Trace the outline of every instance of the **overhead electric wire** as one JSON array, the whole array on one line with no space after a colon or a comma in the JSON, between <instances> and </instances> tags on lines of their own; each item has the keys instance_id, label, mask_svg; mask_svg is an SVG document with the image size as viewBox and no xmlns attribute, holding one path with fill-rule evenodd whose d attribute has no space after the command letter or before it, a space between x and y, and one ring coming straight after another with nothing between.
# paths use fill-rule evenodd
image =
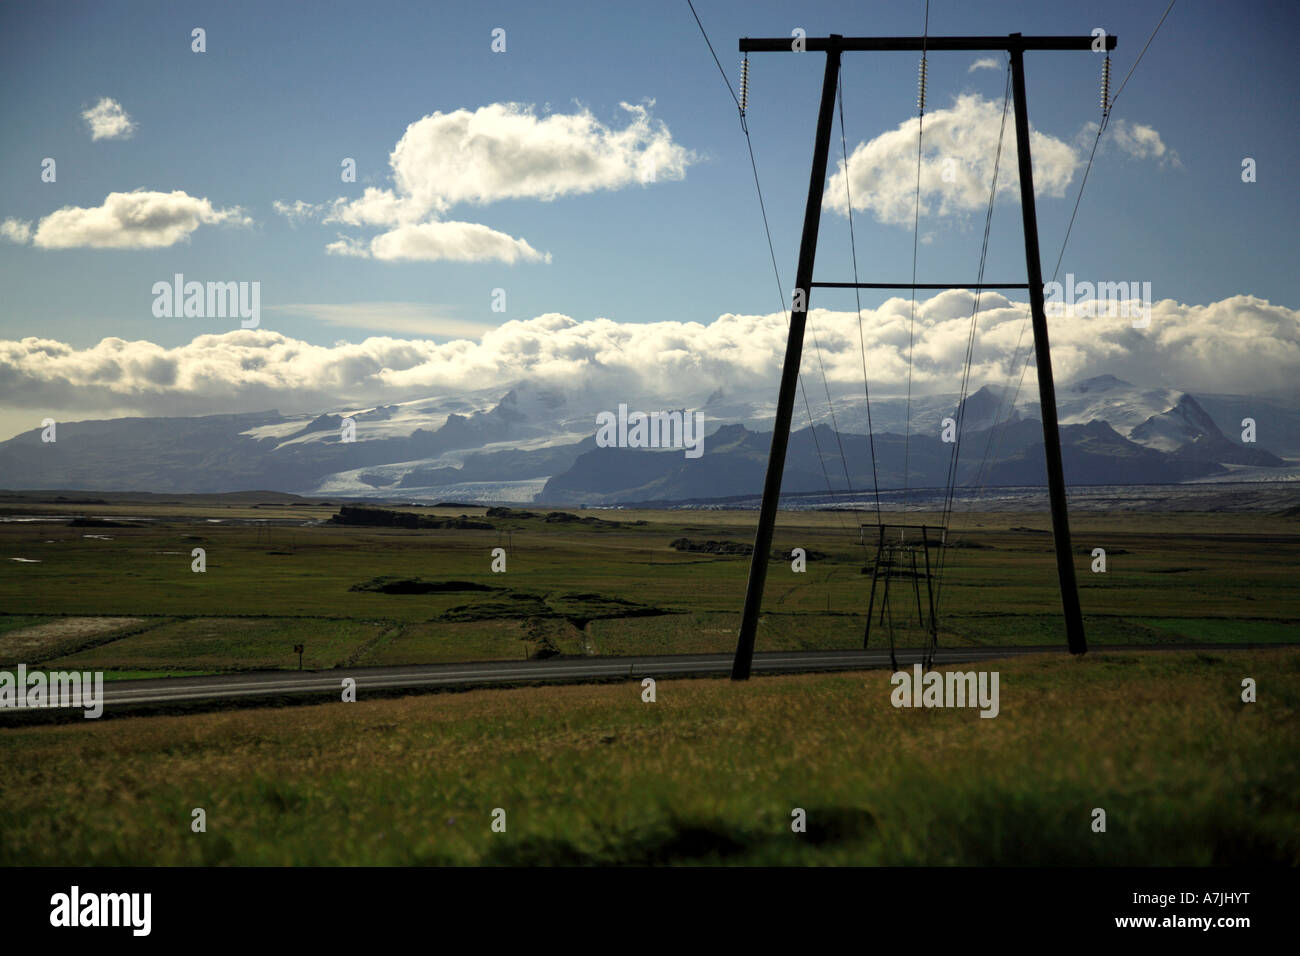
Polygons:
<instances>
[{"instance_id":1,"label":"overhead electric wire","mask_svg":"<svg viewBox=\"0 0 1300 956\"><path fill-rule=\"evenodd\" d=\"M1026 309L1008 373L1007 384L999 398L997 409L977 474L975 493L971 500L971 510L983 496L987 476L986 465L1000 454L1011 415L1015 410L1029 365L1030 353L1026 350L1014 391L1011 395L1009 405L1006 401L1011 379L1020 361L1021 344L1032 307L1032 302ZM1057 280L1063 258L1081 202L1082 195L1102 136L1108 124L1115 102L1174 6L1175 0L1171 0L1114 96L1103 104L1103 114L1076 197L1072 212L1053 273L1052 282ZM1002 420L1003 408L1007 407L1007 420Z\"/></svg>"},{"instance_id":2,"label":"overhead electric wire","mask_svg":"<svg viewBox=\"0 0 1300 956\"><path fill-rule=\"evenodd\" d=\"M1110 106L1113 107L1114 102L1120 94L1137 67L1177 0L1171 0L1164 13L1141 51L1111 100Z\"/></svg>"},{"instance_id":3,"label":"overhead electric wire","mask_svg":"<svg viewBox=\"0 0 1300 956\"><path fill-rule=\"evenodd\" d=\"M846 205L851 244L851 253L855 290L856 311L864 380L864 391L872 465L873 487L878 528L882 527L879 487L869 387L861 307L855 236L852 212L852 206L843 104L843 84L839 82L837 86L846 194Z\"/></svg>"},{"instance_id":4,"label":"overhead electric wire","mask_svg":"<svg viewBox=\"0 0 1300 956\"><path fill-rule=\"evenodd\" d=\"M1056 279L1068 240L1079 208L1080 202L1090 169L1101 137L1108 123L1114 104L1165 20L1172 9L1176 0L1171 1L1146 43L1113 96L1105 107L1103 115L1081 183L1053 275L1053 282Z\"/></svg>"},{"instance_id":5,"label":"overhead electric wire","mask_svg":"<svg viewBox=\"0 0 1300 956\"><path fill-rule=\"evenodd\" d=\"M1002 390L976 475L976 489L972 505L982 496L985 486L987 464L1001 453L1007 422L1002 420L1003 408L1008 408L1008 415L1015 409L1029 365L1029 350L1024 351L1024 365L1020 365L1021 349L1029 315L1028 310L1022 321L1009 370L1008 383ZM1054 269L1051 282L1056 281L1080 206L1082 197L1101 138L1108 124L1115 103L1177 1L1171 0L1115 93L1103 106L1103 115L1093 142ZM946 546L940 549L938 578L936 584L936 610L941 602ZM1020 372L1008 406L1006 400L1011 378L1019 364ZM944 542L952 513L949 505L944 526ZM957 441L960 442L960 423Z\"/></svg>"},{"instance_id":6,"label":"overhead electric wire","mask_svg":"<svg viewBox=\"0 0 1300 956\"><path fill-rule=\"evenodd\" d=\"M1010 59L1008 61L1000 128L991 180L977 281L968 336L957 412L955 440L951 453L946 483L944 507L941 516L941 535L935 575L934 604L936 617L941 605L943 574L946 566L947 536L950 528L956 484L960 462L960 451L965 417L977 324L991 231L991 223L995 205L1001 154L1005 137L1006 121L1011 91Z\"/></svg>"},{"instance_id":7,"label":"overhead electric wire","mask_svg":"<svg viewBox=\"0 0 1300 956\"><path fill-rule=\"evenodd\" d=\"M1051 283L1057 280L1063 258L1081 202L1082 195L1103 133L1108 124L1115 102L1131 77L1175 4L1177 0L1171 0L1115 94L1106 106L1083 174L1072 212L1053 273ZM985 452L977 477L976 499L981 495L984 489L983 480L985 460L989 459L989 448L997 433L997 444L992 446L994 459L1000 453L1006 422L1000 422L1005 399L1005 389L1010 389L1010 382L1020 361L1021 345L1029 318L1028 310L1021 325L1007 378L1004 394L1000 397L994 425L989 434ZM1024 360L1010 404L1008 414L1015 409L1029 365L1030 352L1026 349Z\"/></svg>"},{"instance_id":8,"label":"overhead electric wire","mask_svg":"<svg viewBox=\"0 0 1300 956\"><path fill-rule=\"evenodd\" d=\"M926 0L922 40L922 54L919 83L917 164L914 211L914 228L912 258L912 291L909 330L908 368L902 506L905 515L907 510L910 473L910 436L915 314L916 310L916 281L919 228L919 202L922 160L924 115L925 109L926 71L929 0Z\"/></svg>"},{"instance_id":9,"label":"overhead electric wire","mask_svg":"<svg viewBox=\"0 0 1300 956\"><path fill-rule=\"evenodd\" d=\"M964 363L958 411L957 433L950 459L941 518L942 533L938 563L935 601L932 611L931 652L933 652L936 633L933 629L942 591L942 582L947 544L947 536L953 511L953 502L960 461L961 428L964 423L967 394L973 357L974 339L978 321L979 306L990 235L992 214L997 192L997 177L1005 131L1005 120L1009 98L1011 77L1009 68L1002 115L1002 121L994 167L980 260L979 273ZM910 486L910 455L911 401L915 334L916 295L917 287L916 281L919 235L919 207L921 174L923 155L923 139L926 85L929 0L926 0L919 85L917 165L914 208L912 271L912 291L909 327L908 372L903 480L903 513L907 512ZM848 175L847 143L844 122L842 85L837 74L837 87L848 214L860 343L863 367L869 436L871 443L872 464L878 526L882 526L877 468L874 444L874 431L871 415L868 379L865 354L865 340L862 328L861 308L856 257L856 243L852 219L852 205ZM689 7L730 94L738 109L741 128L745 135L770 255L786 322L789 328L791 317L784 304L784 289L779 274L752 143L745 114L745 105L732 87L691 0L687 0ZM1055 282L1059 274L1059 270L1081 202L1082 195L1102 136L1107 126L1113 106L1175 4L1176 0L1171 1L1113 97L1106 103L1106 95L1103 91L1103 115L1086 165L1051 281ZM983 493L986 466L990 459L990 450L997 434L996 455L1000 450L1006 423L1001 421L1006 395L1006 388L999 397L997 408L977 473L977 498ZM844 469L847 490L852 494L852 484L843 444L839 431L815 327L812 330L815 349L826 393L833 431L835 435ZM834 496L833 486L826 468L801 372L797 376L819 462L832 500ZM1026 320L1022 320L1021 327L1009 370L1008 385L1019 361ZM1027 369L1029 356L1026 351L1025 360L1010 403L1010 411L1014 411ZM742 92L746 86L742 76Z\"/></svg>"},{"instance_id":10,"label":"overhead electric wire","mask_svg":"<svg viewBox=\"0 0 1300 956\"><path fill-rule=\"evenodd\" d=\"M722 66L710 41L706 31L701 22L691 0L687 0L689 7L712 56L723 78L729 92L736 104L738 109L740 109L740 100L731 85L729 79L725 70Z\"/></svg>"},{"instance_id":11,"label":"overhead electric wire","mask_svg":"<svg viewBox=\"0 0 1300 956\"><path fill-rule=\"evenodd\" d=\"M731 85L691 0L687 0L694 18L733 99L737 106L740 116L740 124L745 136L761 214L781 305L781 311L788 328L791 320L785 304L784 290L776 260L772 238L750 133L740 101ZM825 462L801 371L797 376L800 392L803 399L816 454L827 486L828 495L833 502L835 493ZM826 378L814 327L813 332L814 344L824 383ZM836 508L841 529L847 533L842 514ZM847 481L848 477L847 460L844 464ZM829 388L827 384L828 406L830 402ZM834 424L833 406L829 406ZM838 443L839 439L838 429L834 429ZM841 456L843 460L843 447L840 441Z\"/></svg>"}]
</instances>

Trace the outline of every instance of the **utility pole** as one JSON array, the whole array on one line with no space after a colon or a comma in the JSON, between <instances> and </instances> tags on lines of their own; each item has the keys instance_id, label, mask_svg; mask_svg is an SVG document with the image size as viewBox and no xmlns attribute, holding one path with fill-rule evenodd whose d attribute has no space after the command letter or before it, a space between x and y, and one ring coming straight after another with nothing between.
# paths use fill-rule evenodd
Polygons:
<instances>
[{"instance_id":1,"label":"utility pole","mask_svg":"<svg viewBox=\"0 0 1300 956\"><path fill-rule=\"evenodd\" d=\"M790 319L789 332L761 507L736 654L731 675L733 680L746 680L750 674L757 624L765 582L789 438L795 393L797 386L819 228L840 62L839 35L830 35L827 52L811 174Z\"/></svg>"},{"instance_id":2,"label":"utility pole","mask_svg":"<svg viewBox=\"0 0 1300 956\"><path fill-rule=\"evenodd\" d=\"M1060 589L1069 650L1073 654L1086 653L1086 645L1072 553L1055 392L1045 311L1029 136L1022 48L1013 46L1010 51L1024 239L1039 391L1049 496Z\"/></svg>"},{"instance_id":3,"label":"utility pole","mask_svg":"<svg viewBox=\"0 0 1300 956\"><path fill-rule=\"evenodd\" d=\"M1028 281L1024 284L983 284L981 288L1025 289L1029 291L1039 382L1054 540L1068 645L1071 653L1084 653L1086 648L1071 548L1038 241L1023 68L1024 50L1090 51L1096 41L1093 37L1056 36L1025 37L1018 33L1007 36L911 37L807 37L801 49L827 54L790 325L763 494L731 679L744 680L749 677L788 444L808 309L813 288L959 288L963 283L944 284L813 282L813 271L841 54L845 51L1007 51L1011 59ZM799 52L789 38L740 39L740 52ZM1106 51L1116 47L1116 37L1108 34L1101 43Z\"/></svg>"}]
</instances>

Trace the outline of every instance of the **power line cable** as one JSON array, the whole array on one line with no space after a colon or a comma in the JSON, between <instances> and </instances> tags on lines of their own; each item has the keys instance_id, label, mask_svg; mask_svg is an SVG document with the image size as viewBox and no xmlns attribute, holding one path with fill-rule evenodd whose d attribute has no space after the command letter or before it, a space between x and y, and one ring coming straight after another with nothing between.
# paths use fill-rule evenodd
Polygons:
<instances>
[{"instance_id":1,"label":"power line cable","mask_svg":"<svg viewBox=\"0 0 1300 956\"><path fill-rule=\"evenodd\" d=\"M745 136L767 243L777 285L782 314L789 329L790 317L784 301L784 290L776 260L769 222L767 215L751 136L740 99L736 95L719 61L705 29L691 1L687 0L689 6L709 50L740 113L740 124ZM834 501L835 493L825 462L801 371L797 376L800 391L809 423L809 429L818 461L826 484L829 498ZM813 332L814 344L824 383L826 378L814 327ZM836 508L838 520L842 530L847 534L842 515ZM846 481L848 476L847 463L845 459ZM830 400L828 383L827 385L828 405ZM840 437L836 428L835 433L838 442ZM832 421L834 422L833 406L831 406ZM843 451L841 442L841 458Z\"/></svg>"},{"instance_id":2,"label":"power line cable","mask_svg":"<svg viewBox=\"0 0 1300 956\"><path fill-rule=\"evenodd\" d=\"M1017 367L1021 368L1007 414L1014 410L1029 366L1030 351L1025 349L1024 366L1020 366L1021 347L1030 315L1027 310L1022 320L1011 364L1008 369L1007 383L1000 398L993 428L990 432L977 476L977 489L972 504L982 495L984 488L985 461L989 460L991 447L994 460L1000 452L1007 422L1001 420L1005 399ZM1100 140L1108 124L1115 103L1177 1L1171 0L1113 97L1104 105L1102 118L1081 181L1072 212L1053 273L1051 283L1057 280L1063 258L1081 202L1082 197ZM995 433L998 437L994 446Z\"/></svg>"},{"instance_id":3,"label":"power line cable","mask_svg":"<svg viewBox=\"0 0 1300 956\"><path fill-rule=\"evenodd\" d=\"M908 368L902 503L904 515L907 510L910 479L910 440L915 316L916 310L916 280L919 231L919 198L922 162L923 132L927 78L927 56L929 0L926 0L922 41L922 56L919 70L918 91L918 135L914 213L914 229L912 255L912 290L909 329Z\"/></svg>"},{"instance_id":4,"label":"power line cable","mask_svg":"<svg viewBox=\"0 0 1300 956\"><path fill-rule=\"evenodd\" d=\"M864 382L864 391L872 465L873 487L876 509L876 516L878 529L882 524L878 476L870 398L860 296L860 290L857 286L859 279L849 173L843 103L843 83L838 85L839 113L841 132L843 164L846 194L846 205L851 245L851 253L855 290L856 311Z\"/></svg>"}]
</instances>

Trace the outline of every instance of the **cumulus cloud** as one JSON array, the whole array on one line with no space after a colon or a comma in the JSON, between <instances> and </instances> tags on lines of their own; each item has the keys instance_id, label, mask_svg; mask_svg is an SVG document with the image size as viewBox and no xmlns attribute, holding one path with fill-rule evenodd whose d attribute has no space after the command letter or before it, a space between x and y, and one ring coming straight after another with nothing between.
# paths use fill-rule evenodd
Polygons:
<instances>
[{"instance_id":1,"label":"cumulus cloud","mask_svg":"<svg viewBox=\"0 0 1300 956\"><path fill-rule=\"evenodd\" d=\"M682 179L695 156L675 142L665 124L650 117L649 105L620 104L629 117L624 127L605 125L585 108L573 113L538 115L533 107L516 103L496 103L471 111L436 112L410 124L390 155L393 187L367 187L357 199L340 198L321 204L276 202L275 209L292 220L318 214L323 222L359 228L389 227L367 243L354 237L342 237L326 249L333 254L368 255L382 259L544 261L548 259L525 242L475 223L440 221L454 205L483 205L508 199L554 200L561 197L658 181Z\"/></svg>"},{"instance_id":2,"label":"cumulus cloud","mask_svg":"<svg viewBox=\"0 0 1300 956\"><path fill-rule=\"evenodd\" d=\"M525 241L476 223L436 221L418 224L405 224L371 239L368 246L343 238L327 246L327 252L350 256L371 257L382 260L445 261L480 262L493 260L512 264L518 261L551 261L550 253L541 254Z\"/></svg>"},{"instance_id":3,"label":"cumulus cloud","mask_svg":"<svg viewBox=\"0 0 1300 956\"><path fill-rule=\"evenodd\" d=\"M986 57L978 59L972 63L968 70L968 73L973 72L979 69L999 69L1002 65L996 58L990 57Z\"/></svg>"},{"instance_id":4,"label":"cumulus cloud","mask_svg":"<svg viewBox=\"0 0 1300 956\"><path fill-rule=\"evenodd\" d=\"M37 247L52 249L91 248L142 249L168 247L187 239L201 224L252 224L239 208L217 209L208 199L193 197L178 189L169 193L139 189L131 192L111 192L100 207L65 207L42 218L36 228L33 241ZM5 237L15 241L25 241L29 231L16 220L6 220Z\"/></svg>"},{"instance_id":5,"label":"cumulus cloud","mask_svg":"<svg viewBox=\"0 0 1300 956\"><path fill-rule=\"evenodd\" d=\"M958 96L953 106L926 114L923 132L920 189L920 214L945 216L985 209L987 203L1002 117L1002 104L973 93ZM916 190L918 118L913 117L893 129L857 146L849 156L847 170L842 159L828 182L823 202L831 209L847 215L846 174L854 212L868 210L884 224L912 225ZM1086 157L1068 143L1031 128L1035 194L1060 197ZM1015 194L1019 187L1014 116L1008 108L998 180L999 192Z\"/></svg>"},{"instance_id":6,"label":"cumulus cloud","mask_svg":"<svg viewBox=\"0 0 1300 956\"><path fill-rule=\"evenodd\" d=\"M85 349L37 337L0 342L0 406L11 408L132 409L138 414L206 414L267 409L306 410L374 404L506 385L525 379L578 391L611 407L633 393L660 395L688 404L700 404L714 391L772 399L787 338L784 315L725 314L708 324L672 321L628 325L601 318L581 322L556 313L507 323L478 336L440 343L418 338L370 337L361 342L319 346L266 329L232 330L168 349L150 342L109 338ZM1059 381L1109 372L1140 385L1170 385L1193 390L1253 393L1290 386L1300 362L1300 312L1251 296L1237 296L1206 305L1185 305L1168 298L1154 303L1149 327L1136 330L1126 317L1079 318L1052 323L1053 363ZM948 290L918 305L913 386L916 392L950 393L961 372L973 295L966 290ZM895 298L862 315L872 395L899 394L907 382L909 302ZM983 296L971 386L1005 383L1028 306L988 292ZM861 392L857 313L814 310L810 315L832 390ZM821 377L811 346L805 353L805 374Z\"/></svg>"},{"instance_id":7,"label":"cumulus cloud","mask_svg":"<svg viewBox=\"0 0 1300 956\"><path fill-rule=\"evenodd\" d=\"M1182 164L1176 152L1166 146L1158 132L1148 125L1132 123L1119 118L1108 123L1102 141L1103 146L1112 145L1133 159L1153 159L1162 164L1168 164L1181 168ZM1092 145L1099 124L1092 122L1085 125L1079 139Z\"/></svg>"},{"instance_id":8,"label":"cumulus cloud","mask_svg":"<svg viewBox=\"0 0 1300 956\"><path fill-rule=\"evenodd\" d=\"M31 233L31 222L10 217L0 222L0 237L8 241L23 244L27 243L30 239Z\"/></svg>"},{"instance_id":9,"label":"cumulus cloud","mask_svg":"<svg viewBox=\"0 0 1300 956\"><path fill-rule=\"evenodd\" d=\"M458 203L485 204L505 199L527 198L548 201L561 196L620 188L642 180L647 163L654 166L656 179L682 179L691 154L673 142L665 124L652 121L647 106L621 105L631 118L621 130L604 125L587 110L538 117L532 107L514 103L497 103L471 111L465 109L429 115L409 126L390 156L395 189L367 189L360 200L336 200L329 220L357 225L413 223L431 213L442 214Z\"/></svg>"},{"instance_id":10,"label":"cumulus cloud","mask_svg":"<svg viewBox=\"0 0 1300 956\"><path fill-rule=\"evenodd\" d=\"M521 261L551 261L550 253L541 254L527 242L477 223L432 221L418 224L405 224L373 237L368 241L340 234L337 240L326 245L327 254L346 257L371 258L387 261L448 261L471 262L499 261L511 264Z\"/></svg>"},{"instance_id":11,"label":"cumulus cloud","mask_svg":"<svg viewBox=\"0 0 1300 956\"><path fill-rule=\"evenodd\" d=\"M92 140L129 138L137 127L118 101L105 97L100 99L96 105L84 111L82 115L92 133Z\"/></svg>"}]
</instances>

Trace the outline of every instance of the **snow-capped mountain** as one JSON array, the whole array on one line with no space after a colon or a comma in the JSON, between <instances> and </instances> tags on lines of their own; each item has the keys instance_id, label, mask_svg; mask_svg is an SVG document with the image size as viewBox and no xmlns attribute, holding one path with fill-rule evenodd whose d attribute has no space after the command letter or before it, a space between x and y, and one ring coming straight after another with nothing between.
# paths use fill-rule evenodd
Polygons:
<instances>
[{"instance_id":1,"label":"snow-capped mountain","mask_svg":"<svg viewBox=\"0 0 1300 956\"><path fill-rule=\"evenodd\" d=\"M58 443L44 443L35 429L0 444L0 483L8 488L205 492L264 489L320 496L411 500L524 501L570 494L603 501L741 494L761 487L775 396L711 394L696 409L705 420L705 465L686 459L678 452L595 446L596 415L625 403L633 411L681 408L662 396L599 396L523 381L508 388L428 397L368 408L338 408L284 416L277 411L187 418L141 418L59 423ZM945 417L962 422L958 481L1031 484L1039 481L1042 462L1036 387L1028 380L1021 394L987 386L974 391L961 406L956 395L872 397L869 440L866 394L816 398L811 379L796 404L788 474L793 485L825 485L826 473L849 472L853 485L879 478L882 487L943 483L953 448L941 438ZM1270 436L1293 455L1300 444L1300 402L1233 396L1198 398L1173 388L1143 388L1105 374L1066 385L1057 392L1068 479L1078 482L1172 482L1241 476L1261 481L1284 471L1285 461L1268 451ZM1254 445L1241 441L1241 416L1258 406L1260 438ZM849 462L831 462L843 445Z\"/></svg>"},{"instance_id":2,"label":"snow-capped mountain","mask_svg":"<svg viewBox=\"0 0 1300 956\"><path fill-rule=\"evenodd\" d=\"M1173 451L1182 441L1173 441L1176 432L1153 424L1147 432L1152 440L1133 436L1134 430L1166 414L1178 404L1184 393L1170 388L1143 389L1110 375L1102 375L1071 384L1057 392L1058 419L1063 424L1085 424L1092 421L1105 421L1120 434L1162 451ZM1155 437L1168 430L1168 439L1162 442Z\"/></svg>"}]
</instances>

